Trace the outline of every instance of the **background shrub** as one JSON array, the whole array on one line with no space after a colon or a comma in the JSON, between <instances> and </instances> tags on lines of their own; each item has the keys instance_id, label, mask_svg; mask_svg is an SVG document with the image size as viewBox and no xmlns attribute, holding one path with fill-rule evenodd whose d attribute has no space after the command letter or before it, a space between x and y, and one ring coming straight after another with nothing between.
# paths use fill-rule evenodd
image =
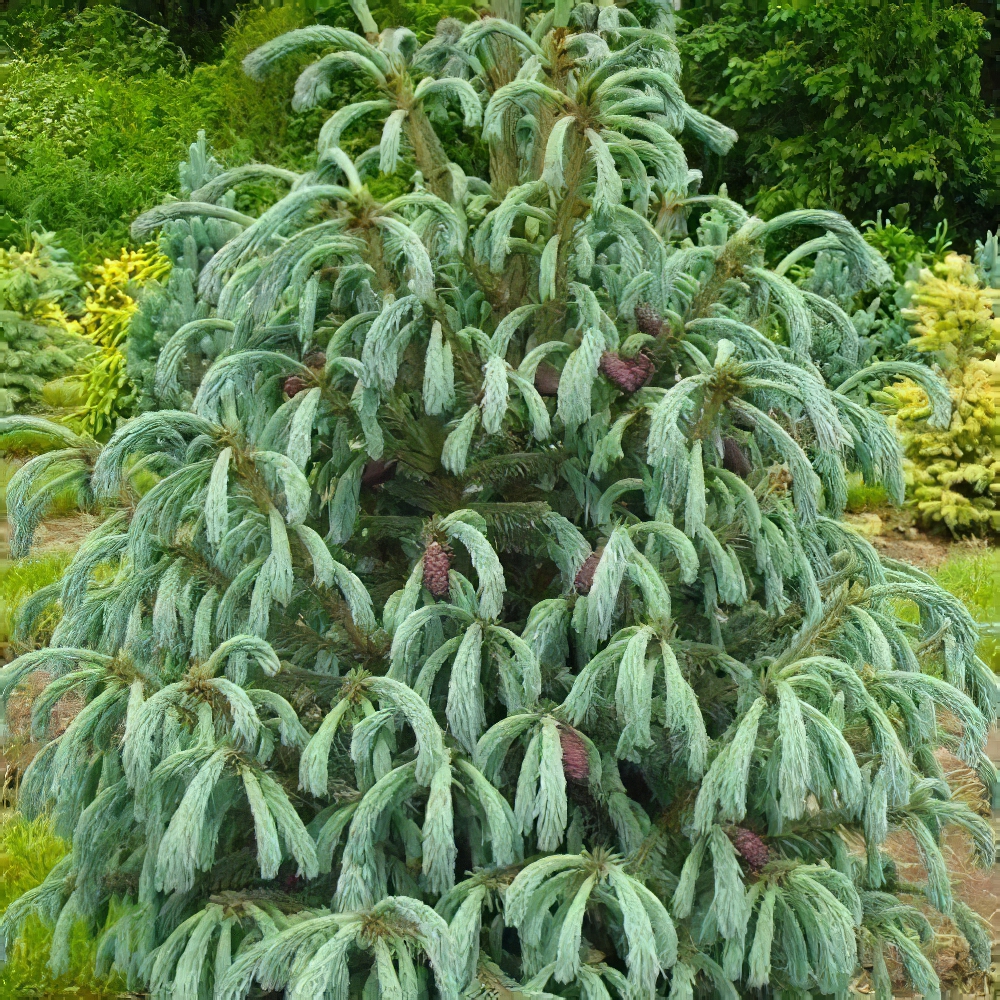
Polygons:
<instances>
[{"instance_id":1,"label":"background shrub","mask_svg":"<svg viewBox=\"0 0 1000 1000\"><path fill-rule=\"evenodd\" d=\"M793 208L819 206L840 210L859 223L896 204L908 203L915 229L931 228L945 216L968 250L998 200L992 116L980 96L981 60L977 51L985 36L982 16L962 5L916 2L845 3L840 0L760 5L756 0L698 0L683 14L686 24L679 38L685 70L684 90L694 102L738 131L741 139L726 158L705 158L708 188L724 179L735 196L766 218Z\"/></svg>"},{"instance_id":2,"label":"background shrub","mask_svg":"<svg viewBox=\"0 0 1000 1000\"><path fill-rule=\"evenodd\" d=\"M177 165L200 128L205 128L217 154L228 167L257 158L304 169L313 161L315 136L326 114L319 110L299 115L291 111L289 93L298 67L292 59L285 71L262 83L249 80L239 67L242 56L262 42L312 19L304 7L296 4L271 9L253 8L239 13L225 36L225 51L217 63L190 68L182 53L164 35L123 10L71 21L71 26L18 22L9 59L0 63L0 128L5 140L0 172L0 210L17 219L29 218L54 231L78 260L94 263L117 255L129 239L128 226L138 212L177 190ZM137 37L148 39L146 60L117 58ZM244 197L272 197L267 189Z\"/></svg>"},{"instance_id":3,"label":"background shrub","mask_svg":"<svg viewBox=\"0 0 1000 1000\"><path fill-rule=\"evenodd\" d=\"M71 317L80 305L78 276L66 254L50 233L31 233L23 243L0 244L0 414L37 410L42 404L45 383L69 372L85 350L78 326ZM8 226L7 237L14 235Z\"/></svg>"},{"instance_id":4,"label":"background shrub","mask_svg":"<svg viewBox=\"0 0 1000 1000\"><path fill-rule=\"evenodd\" d=\"M1000 424L997 417L997 403L1000 396L1000 364L996 357L1000 344L1000 321L993 314L994 289L986 287L969 258L950 253L932 269L922 269L918 279L903 286L911 301L901 316L910 324L913 348L932 358L949 383L953 407L950 426L941 430L930 426L930 408L926 392L907 378L875 398L884 398L896 411L894 420L907 458L907 484L919 518L927 525L942 524L954 533L972 530L1000 530L1000 511L996 508L1000 490Z\"/></svg>"}]
</instances>

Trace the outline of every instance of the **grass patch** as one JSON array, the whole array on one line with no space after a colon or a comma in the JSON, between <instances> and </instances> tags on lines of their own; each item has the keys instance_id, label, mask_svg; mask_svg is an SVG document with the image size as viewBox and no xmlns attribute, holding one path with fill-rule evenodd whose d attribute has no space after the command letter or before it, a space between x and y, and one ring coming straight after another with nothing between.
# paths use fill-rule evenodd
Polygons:
<instances>
[{"instance_id":1,"label":"grass patch","mask_svg":"<svg viewBox=\"0 0 1000 1000\"><path fill-rule=\"evenodd\" d=\"M977 621L994 628L984 634L980 647L980 654L996 673L1000 673L1000 550L991 546L963 546L957 546L949 557L934 574L937 581L942 587L961 599Z\"/></svg>"},{"instance_id":2,"label":"grass patch","mask_svg":"<svg viewBox=\"0 0 1000 1000\"><path fill-rule=\"evenodd\" d=\"M960 546L936 572L937 582L948 591L961 598L978 621L991 622L1000 619L1000 549L984 546Z\"/></svg>"},{"instance_id":3,"label":"grass patch","mask_svg":"<svg viewBox=\"0 0 1000 1000\"><path fill-rule=\"evenodd\" d=\"M70 934L67 969L62 975L54 976L48 964L53 933L36 918L29 918L18 941L8 949L7 962L0 971L0 1000L19 998L76 998L80 1000L96 1000L120 996L121 983L97 979L93 972L97 943L79 923ZM0 911L25 892L41 883L53 866L69 852L70 844L53 834L49 820L45 817L31 821L13 814L0 822Z\"/></svg>"},{"instance_id":4,"label":"grass patch","mask_svg":"<svg viewBox=\"0 0 1000 1000\"><path fill-rule=\"evenodd\" d=\"M860 513L880 510L890 505L889 497L884 487L878 484L874 485L867 485L858 477L849 484L846 509L849 513Z\"/></svg>"},{"instance_id":5,"label":"grass patch","mask_svg":"<svg viewBox=\"0 0 1000 1000\"><path fill-rule=\"evenodd\" d=\"M19 464L0 456L0 518L5 518L7 513L6 498L6 492L7 486L10 480L17 468Z\"/></svg>"},{"instance_id":6,"label":"grass patch","mask_svg":"<svg viewBox=\"0 0 1000 1000\"><path fill-rule=\"evenodd\" d=\"M14 625L17 608L23 600L40 589L59 580L72 558L72 553L68 551L54 551L37 557L14 561L0 560L0 644L9 642Z\"/></svg>"}]
</instances>

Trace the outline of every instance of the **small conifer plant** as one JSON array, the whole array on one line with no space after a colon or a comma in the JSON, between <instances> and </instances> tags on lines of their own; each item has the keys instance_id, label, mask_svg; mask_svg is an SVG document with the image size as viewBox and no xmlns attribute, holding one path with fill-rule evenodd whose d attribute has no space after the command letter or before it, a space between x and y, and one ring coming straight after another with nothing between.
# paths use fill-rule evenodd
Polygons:
<instances>
[{"instance_id":1,"label":"small conifer plant","mask_svg":"<svg viewBox=\"0 0 1000 1000\"><path fill-rule=\"evenodd\" d=\"M508 0L468 26L446 21L422 48L409 30L379 28L357 0L363 34L317 25L272 40L245 61L257 78L306 48L321 54L298 78L296 106L326 101L336 74L361 73L378 95L335 111L322 128L317 166L256 220L218 201L253 172L224 172L138 221L139 237L174 219L219 219L239 230L197 268L199 306L160 351L154 382L190 402L136 416L96 453L72 452L94 495L113 509L54 588L35 597L22 622L56 601L63 613L50 642L0 671L0 695L40 668L53 678L33 710L39 736L58 697L78 689L87 706L38 756L22 782L21 809L51 812L74 848L42 884L9 907L0 926L8 941L32 911L53 922L56 967L77 920L102 933L100 958L158 997L235 1000L258 990L296 998L621 997L844 996L860 974L887 1000L898 968L927 996L938 996L925 905L952 918L980 964L989 962L988 934L951 886L939 840L948 827L964 829L981 864L995 859L990 825L949 789L937 750L953 752L988 785L996 777L982 750L996 692L968 612L924 575L880 556L838 520L852 470L901 496L901 453L886 423L860 393L902 371L926 387L940 426L950 415L948 388L921 365L878 365L839 387L827 386L812 355L814 329L855 330L836 303L792 284L772 255L799 237L842 254L856 287L883 281L885 267L842 216L811 210L761 222L724 197L700 196L678 136L690 136L722 152L736 137L684 103L668 9L643 26L624 8L567 2L526 21ZM921 885L901 884L885 843L898 830L914 839L927 871ZM484 140L489 173L468 177L438 132ZM383 123L380 145L352 160L340 137L366 115ZM381 204L365 180L412 167L411 191ZM30 463L9 508L31 528ZM702 212L695 240L685 234L691 211ZM188 354L213 358L201 376Z\"/></svg>"},{"instance_id":2,"label":"small conifer plant","mask_svg":"<svg viewBox=\"0 0 1000 1000\"><path fill-rule=\"evenodd\" d=\"M45 408L43 389L46 383L69 373L87 349L86 342L81 338L79 325L70 317L80 309L79 278L66 252L51 233L32 233L30 244L24 251L0 246L0 414L37 412Z\"/></svg>"}]
</instances>

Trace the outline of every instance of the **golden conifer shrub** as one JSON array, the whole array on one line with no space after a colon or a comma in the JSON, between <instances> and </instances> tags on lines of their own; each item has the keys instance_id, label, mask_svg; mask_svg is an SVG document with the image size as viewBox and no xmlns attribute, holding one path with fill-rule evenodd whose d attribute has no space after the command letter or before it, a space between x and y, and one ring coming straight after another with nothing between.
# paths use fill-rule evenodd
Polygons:
<instances>
[{"instance_id":1,"label":"golden conifer shrub","mask_svg":"<svg viewBox=\"0 0 1000 1000\"><path fill-rule=\"evenodd\" d=\"M133 251L124 248L116 261L108 258L94 269L95 281L90 283L80 324L83 334L95 347L83 360L80 372L72 378L81 383L82 405L71 415L70 423L77 430L103 440L110 432L119 418L127 415L135 392L126 371L125 343L132 317L139 307L135 297L136 289L151 281L163 278L170 272L170 261L152 245Z\"/></svg>"},{"instance_id":2,"label":"golden conifer shrub","mask_svg":"<svg viewBox=\"0 0 1000 1000\"><path fill-rule=\"evenodd\" d=\"M943 523L951 532L1000 530L1000 360L1000 320L995 316L991 289L985 288L969 258L950 253L945 260L921 272L917 282L911 282L912 304L902 314L914 325L911 345L921 352L934 353L950 387L953 405L950 427L936 430L927 423L932 411L925 391L909 379L897 384L884 395L895 409L893 420L904 446L907 491L924 525Z\"/></svg>"}]
</instances>

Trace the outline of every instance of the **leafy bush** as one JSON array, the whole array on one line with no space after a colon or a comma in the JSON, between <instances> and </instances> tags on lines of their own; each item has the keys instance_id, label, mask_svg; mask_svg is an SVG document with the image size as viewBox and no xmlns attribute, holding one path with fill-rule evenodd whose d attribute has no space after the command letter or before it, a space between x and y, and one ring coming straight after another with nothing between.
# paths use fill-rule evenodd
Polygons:
<instances>
[{"instance_id":1,"label":"leafy bush","mask_svg":"<svg viewBox=\"0 0 1000 1000\"><path fill-rule=\"evenodd\" d=\"M228 167L254 161L263 161L291 169L304 170L315 163L315 140L326 114L322 109L291 110L291 88L302 60L293 60L272 79L258 81L247 78L240 63L248 53L269 39L312 22L313 17L300 3L293 3L271 8L248 8L240 11L231 29L226 33L224 55L216 64L197 66L191 75L186 99L198 108L203 118L198 127L187 131L175 158L179 162L200 128L205 130L214 150ZM275 191L266 185L262 189L253 186L244 190L236 205L239 209L256 211L273 200ZM334 88L342 100L352 91L348 81L343 81Z\"/></svg>"},{"instance_id":2,"label":"leafy bush","mask_svg":"<svg viewBox=\"0 0 1000 1000\"><path fill-rule=\"evenodd\" d=\"M908 206L896 206L892 213L893 221L885 223L881 209L876 215L876 219L864 223L863 233L866 241L880 253L890 266L896 283L901 286L905 281L916 277L921 268L942 260L952 244L949 238L947 220L938 224L931 239L925 239L914 231L908 223Z\"/></svg>"},{"instance_id":3,"label":"leafy bush","mask_svg":"<svg viewBox=\"0 0 1000 1000\"><path fill-rule=\"evenodd\" d=\"M859 221L899 203L907 203L918 231L946 217L970 247L985 210L998 205L998 185L990 117L980 97L982 17L960 4L909 2L859 3L829 0L798 4L736 0L720 3L704 0L684 9L685 31L680 37L687 91L700 106L740 132L740 141L725 160L706 163L709 178L722 178L764 218L793 208L831 206Z\"/></svg>"},{"instance_id":4,"label":"leafy bush","mask_svg":"<svg viewBox=\"0 0 1000 1000\"><path fill-rule=\"evenodd\" d=\"M931 269L922 269L917 281L906 282L910 303L901 313L911 324L913 348L935 358L949 381L953 407L950 425L944 430L930 426L931 408L925 391L910 380L903 381L880 396L895 408L894 421L907 457L907 486L919 517L925 524L942 524L954 533L972 530L1000 530L1000 364L1000 319L993 314L994 290L986 289L969 258L951 254Z\"/></svg>"},{"instance_id":5,"label":"leafy bush","mask_svg":"<svg viewBox=\"0 0 1000 1000\"><path fill-rule=\"evenodd\" d=\"M19 59L0 66L0 127L5 129L7 168L0 197L12 215L39 217L47 227L56 230L67 247L80 259L116 255L128 238L128 222L138 210L162 197L175 186L175 167L184 139L205 123L201 110L187 101L189 82L162 73L130 80L88 71L72 60L47 59L26 61Z\"/></svg>"},{"instance_id":6,"label":"leafy bush","mask_svg":"<svg viewBox=\"0 0 1000 1000\"><path fill-rule=\"evenodd\" d=\"M421 42L425 42L433 36L440 20L444 18L453 18L463 22L473 21L486 6L481 0L378 0L369 6L374 21L381 25L407 27L414 31ZM349 0L311 0L310 6L320 22L354 30L357 24L357 18Z\"/></svg>"},{"instance_id":7,"label":"leafy bush","mask_svg":"<svg viewBox=\"0 0 1000 1000\"><path fill-rule=\"evenodd\" d=\"M161 71L176 74L186 70L187 61L182 50L172 43L166 30L114 5L104 3L66 14L55 6L32 6L16 8L0 18L7 47L12 53L25 59L52 58L68 60L89 71L127 77L143 76Z\"/></svg>"},{"instance_id":8,"label":"leafy bush","mask_svg":"<svg viewBox=\"0 0 1000 1000\"><path fill-rule=\"evenodd\" d=\"M315 19L303 4L291 3L278 7L241 9L226 34L220 60L188 69L180 53L162 31L113 6L99 6L73 16L33 11L7 17L13 58L0 65L0 131L5 132L4 171L0 173L0 212L41 219L81 261L96 262L115 256L128 241L128 224L138 212L177 190L176 165L197 133L204 129L218 158L228 167L261 159L300 172L315 163L315 140L327 112L317 107L294 112L289 98L300 60L292 60L268 81L252 81L239 66L246 54L268 39ZM405 2L392 9L392 17L411 21L423 35L432 30L439 16L473 17L475 8L450 1L440 6ZM255 213L278 197L281 189L266 179L241 188L235 208ZM343 104L366 92L366 85L347 77L331 82L333 96ZM326 9L320 16L340 23L351 13L346 2ZM379 138L362 130L354 137L360 153ZM459 149L455 157L472 170L471 150Z\"/></svg>"},{"instance_id":9,"label":"leafy bush","mask_svg":"<svg viewBox=\"0 0 1000 1000\"><path fill-rule=\"evenodd\" d=\"M176 165L199 129L205 129L228 166L259 158L303 168L314 160L314 141L323 117L320 112L292 113L289 96L294 67L271 82L255 82L243 75L238 62L249 50L274 35L304 24L310 17L302 7L292 4L272 9L255 8L243 11L227 34L225 52L218 64L200 66L191 72L159 49L137 67L115 53L130 46L136 29L134 18L117 11L94 21L109 38L95 56L83 43L86 33L43 35L0 66L0 131L4 131L4 170L0 175L0 209L18 217L33 217L55 232L78 259L96 262L115 256L128 241L128 225L137 212L177 190ZM266 188L244 193L249 206L258 207L276 195Z\"/></svg>"},{"instance_id":10,"label":"leafy bush","mask_svg":"<svg viewBox=\"0 0 1000 1000\"><path fill-rule=\"evenodd\" d=\"M8 48L20 53L61 47L65 37L83 34L72 24L79 13L88 12L91 19L100 19L102 26L113 27L116 20L123 17L147 56L162 57L162 51L168 44L177 55L197 63L210 62L220 56L226 31L233 21L248 5L240 0L113 0L83 7L75 0L50 0L43 4L33 0L8 0L0 14L0 52L4 41ZM98 38L114 50L122 44L120 33ZM134 50L121 53L127 58L135 58Z\"/></svg>"}]
</instances>

